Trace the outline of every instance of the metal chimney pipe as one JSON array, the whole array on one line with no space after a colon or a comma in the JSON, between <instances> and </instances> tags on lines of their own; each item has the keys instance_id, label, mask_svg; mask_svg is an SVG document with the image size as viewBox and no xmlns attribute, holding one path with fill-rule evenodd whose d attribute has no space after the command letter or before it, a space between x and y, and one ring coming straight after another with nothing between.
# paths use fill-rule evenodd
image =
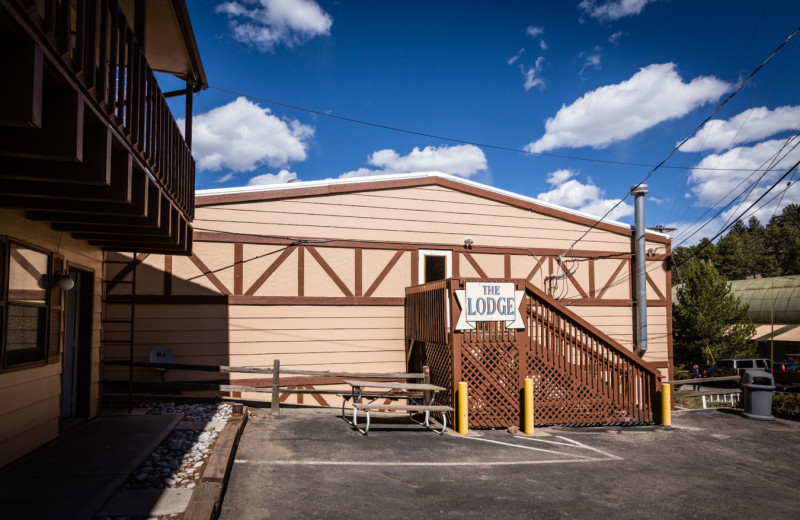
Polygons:
<instances>
[{"instance_id":1,"label":"metal chimney pipe","mask_svg":"<svg viewBox=\"0 0 800 520\"><path fill-rule=\"evenodd\" d=\"M640 356L647 351L647 317L646 272L645 211L645 196L648 192L648 185L640 184L631 187L630 193L634 196L635 224L635 252L636 298L638 341L637 351Z\"/></svg>"}]
</instances>

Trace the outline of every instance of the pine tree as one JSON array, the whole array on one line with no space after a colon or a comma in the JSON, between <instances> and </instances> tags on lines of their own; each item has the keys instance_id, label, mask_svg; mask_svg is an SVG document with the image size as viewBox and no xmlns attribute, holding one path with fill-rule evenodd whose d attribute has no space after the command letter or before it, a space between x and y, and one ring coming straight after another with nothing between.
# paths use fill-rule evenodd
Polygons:
<instances>
[{"instance_id":1,"label":"pine tree","mask_svg":"<svg viewBox=\"0 0 800 520\"><path fill-rule=\"evenodd\" d=\"M748 339L754 334L755 328L749 318L747 306L742 304L739 298L732 294L727 281L713 266L703 262L693 262L684 273L684 285L678 289L677 300L673 305L673 323L676 363L696 362L707 357L709 349L715 359L743 357L754 357L756 349L755 344Z\"/></svg>"}]
</instances>

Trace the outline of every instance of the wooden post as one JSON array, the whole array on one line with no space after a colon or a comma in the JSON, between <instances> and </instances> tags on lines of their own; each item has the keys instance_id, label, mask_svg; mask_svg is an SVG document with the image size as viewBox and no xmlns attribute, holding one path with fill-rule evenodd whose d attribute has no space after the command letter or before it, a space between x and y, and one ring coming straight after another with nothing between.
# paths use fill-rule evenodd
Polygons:
<instances>
[{"instance_id":1,"label":"wooden post","mask_svg":"<svg viewBox=\"0 0 800 520\"><path fill-rule=\"evenodd\" d=\"M273 372L272 394L271 407L271 411L272 415L280 415L280 411L279 404L280 400L279 381L279 371L280 363L279 359L274 359Z\"/></svg>"}]
</instances>

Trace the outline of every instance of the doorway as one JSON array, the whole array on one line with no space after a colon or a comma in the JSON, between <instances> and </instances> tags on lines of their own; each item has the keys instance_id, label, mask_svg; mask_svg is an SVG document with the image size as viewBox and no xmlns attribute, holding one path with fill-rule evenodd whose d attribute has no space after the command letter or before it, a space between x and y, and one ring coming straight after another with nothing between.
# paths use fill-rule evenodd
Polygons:
<instances>
[{"instance_id":1,"label":"doorway","mask_svg":"<svg viewBox=\"0 0 800 520\"><path fill-rule=\"evenodd\" d=\"M65 294L66 309L65 316L65 337L63 363L61 410L62 427L78 419L88 419L90 409L91 367L94 278L92 272L70 267L68 274L75 283L73 288Z\"/></svg>"},{"instance_id":2,"label":"doorway","mask_svg":"<svg viewBox=\"0 0 800 520\"><path fill-rule=\"evenodd\" d=\"M422 284L452 277L452 251L442 250L419 250L419 279L418 283Z\"/></svg>"}]
</instances>

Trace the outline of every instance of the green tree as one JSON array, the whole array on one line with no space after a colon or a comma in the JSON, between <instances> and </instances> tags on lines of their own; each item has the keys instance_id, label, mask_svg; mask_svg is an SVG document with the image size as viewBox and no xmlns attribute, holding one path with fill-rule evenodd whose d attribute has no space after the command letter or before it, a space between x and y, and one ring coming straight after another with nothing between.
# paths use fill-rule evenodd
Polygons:
<instances>
[{"instance_id":1,"label":"green tree","mask_svg":"<svg viewBox=\"0 0 800 520\"><path fill-rule=\"evenodd\" d=\"M772 276L779 275L780 271L777 260L767 246L767 230L756 217L751 217L746 225L741 221L737 221L727 234L719 240L717 244L718 262L714 262L719 268L720 273L728 279L736 280L750 278L757 276Z\"/></svg>"},{"instance_id":2,"label":"green tree","mask_svg":"<svg viewBox=\"0 0 800 520\"><path fill-rule=\"evenodd\" d=\"M770 254L774 257L780 270L780 274L789 275L800 274L800 206L791 203L784 208L781 215L777 215L771 219L766 228L765 242Z\"/></svg>"},{"instance_id":3,"label":"green tree","mask_svg":"<svg viewBox=\"0 0 800 520\"><path fill-rule=\"evenodd\" d=\"M684 273L684 285L678 288L676 301L673 305L673 325L676 364L694 362L707 357L707 347L711 351L715 359L742 357L754 357L756 349L755 343L749 340L756 330L748 316L748 307L742 304L739 298L733 295L726 279L718 273L714 266L703 262L693 262Z\"/></svg>"}]
</instances>

